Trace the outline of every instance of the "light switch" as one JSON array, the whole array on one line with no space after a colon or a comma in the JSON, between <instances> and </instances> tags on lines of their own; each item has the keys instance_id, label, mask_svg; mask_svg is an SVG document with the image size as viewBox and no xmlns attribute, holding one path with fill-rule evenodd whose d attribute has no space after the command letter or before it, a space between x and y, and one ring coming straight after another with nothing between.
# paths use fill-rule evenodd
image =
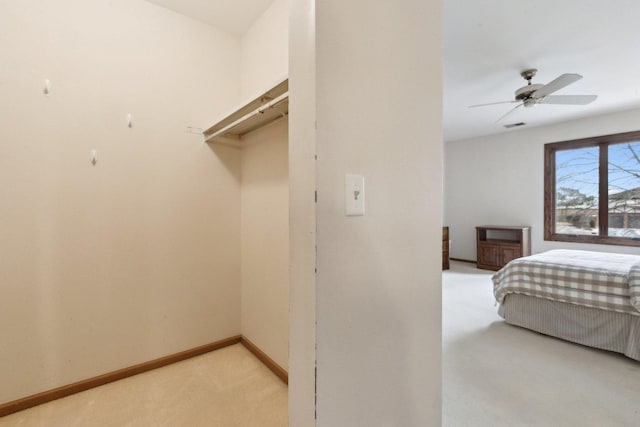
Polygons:
<instances>
[{"instance_id":1,"label":"light switch","mask_svg":"<svg viewBox=\"0 0 640 427\"><path fill-rule=\"evenodd\" d=\"M345 212L346 216L363 216L365 211L365 198L364 177L360 175L347 174L345 181Z\"/></svg>"}]
</instances>

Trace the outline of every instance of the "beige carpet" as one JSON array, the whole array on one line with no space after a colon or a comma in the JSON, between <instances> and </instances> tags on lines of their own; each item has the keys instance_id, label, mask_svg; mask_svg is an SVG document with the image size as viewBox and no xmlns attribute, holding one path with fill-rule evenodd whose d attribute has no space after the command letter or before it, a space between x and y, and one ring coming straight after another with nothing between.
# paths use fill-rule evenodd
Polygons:
<instances>
[{"instance_id":1,"label":"beige carpet","mask_svg":"<svg viewBox=\"0 0 640 427\"><path fill-rule=\"evenodd\" d=\"M453 262L451 270L443 274L443 424L448 427L461 426L510 426L578 426L582 427L629 426L640 426L640 363L617 354L598 350L570 343L507 324L498 316L492 293L491 272L476 269L473 264Z\"/></svg>"},{"instance_id":2,"label":"beige carpet","mask_svg":"<svg viewBox=\"0 0 640 427\"><path fill-rule=\"evenodd\" d=\"M80 393L1 418L0 427L17 426L163 426L286 427L288 414L287 387L260 362L241 345L238 344L181 362Z\"/></svg>"},{"instance_id":3,"label":"beige carpet","mask_svg":"<svg viewBox=\"0 0 640 427\"><path fill-rule=\"evenodd\" d=\"M452 262L452 269L443 274L443 425L447 427L518 426L640 426L640 364L622 356L577 345L506 324L497 314L492 294L491 272L476 269L472 264ZM287 423L287 387L240 344L68 397L0 419L0 426L156 426L285 427Z\"/></svg>"}]
</instances>

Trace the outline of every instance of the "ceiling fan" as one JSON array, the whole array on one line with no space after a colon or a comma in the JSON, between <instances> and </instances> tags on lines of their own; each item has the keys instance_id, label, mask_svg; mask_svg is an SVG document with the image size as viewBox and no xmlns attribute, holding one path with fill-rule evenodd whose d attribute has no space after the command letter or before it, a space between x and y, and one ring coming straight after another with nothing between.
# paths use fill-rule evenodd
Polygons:
<instances>
[{"instance_id":1,"label":"ceiling fan","mask_svg":"<svg viewBox=\"0 0 640 427\"><path fill-rule=\"evenodd\" d=\"M537 74L537 69L529 69L520 73L523 78L528 81L527 85L522 87L515 91L515 100L473 105L468 108L510 103L519 103L515 107L508 112L496 121L501 120L520 107L532 107L538 104L585 105L594 101L598 95L550 95L553 93L573 83L582 78L580 74L563 74L546 85L540 84L532 84L531 80Z\"/></svg>"}]
</instances>

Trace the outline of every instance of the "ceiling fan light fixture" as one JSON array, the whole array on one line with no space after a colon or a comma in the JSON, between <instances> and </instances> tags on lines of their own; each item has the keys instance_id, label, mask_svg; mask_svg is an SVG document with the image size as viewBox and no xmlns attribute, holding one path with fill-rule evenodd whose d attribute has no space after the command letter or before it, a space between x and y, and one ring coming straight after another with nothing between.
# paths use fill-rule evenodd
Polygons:
<instances>
[{"instance_id":1,"label":"ceiling fan light fixture","mask_svg":"<svg viewBox=\"0 0 640 427\"><path fill-rule=\"evenodd\" d=\"M596 100L597 95L552 95L557 91L581 79L581 75L574 73L566 73L561 75L549 83L545 84L532 84L531 79L536 75L537 69L529 69L520 73L522 77L527 80L527 85L515 91L515 100L472 105L470 107L478 107L502 104L509 104L514 103L518 104L497 120L496 123L500 122L520 107L531 108L538 104L575 105L586 105ZM518 126L524 125L524 123L515 125Z\"/></svg>"}]
</instances>

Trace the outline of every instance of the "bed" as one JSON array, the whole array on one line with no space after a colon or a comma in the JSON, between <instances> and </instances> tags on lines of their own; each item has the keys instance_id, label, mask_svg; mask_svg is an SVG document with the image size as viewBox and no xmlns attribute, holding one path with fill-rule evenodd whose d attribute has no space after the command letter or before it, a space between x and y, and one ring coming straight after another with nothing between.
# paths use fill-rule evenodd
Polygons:
<instances>
[{"instance_id":1,"label":"bed","mask_svg":"<svg viewBox=\"0 0 640 427\"><path fill-rule=\"evenodd\" d=\"M492 277L496 301L500 304L498 313L508 323L580 344L624 354L632 359L640 361L640 256L569 250L552 250L547 252L513 260Z\"/></svg>"}]
</instances>

